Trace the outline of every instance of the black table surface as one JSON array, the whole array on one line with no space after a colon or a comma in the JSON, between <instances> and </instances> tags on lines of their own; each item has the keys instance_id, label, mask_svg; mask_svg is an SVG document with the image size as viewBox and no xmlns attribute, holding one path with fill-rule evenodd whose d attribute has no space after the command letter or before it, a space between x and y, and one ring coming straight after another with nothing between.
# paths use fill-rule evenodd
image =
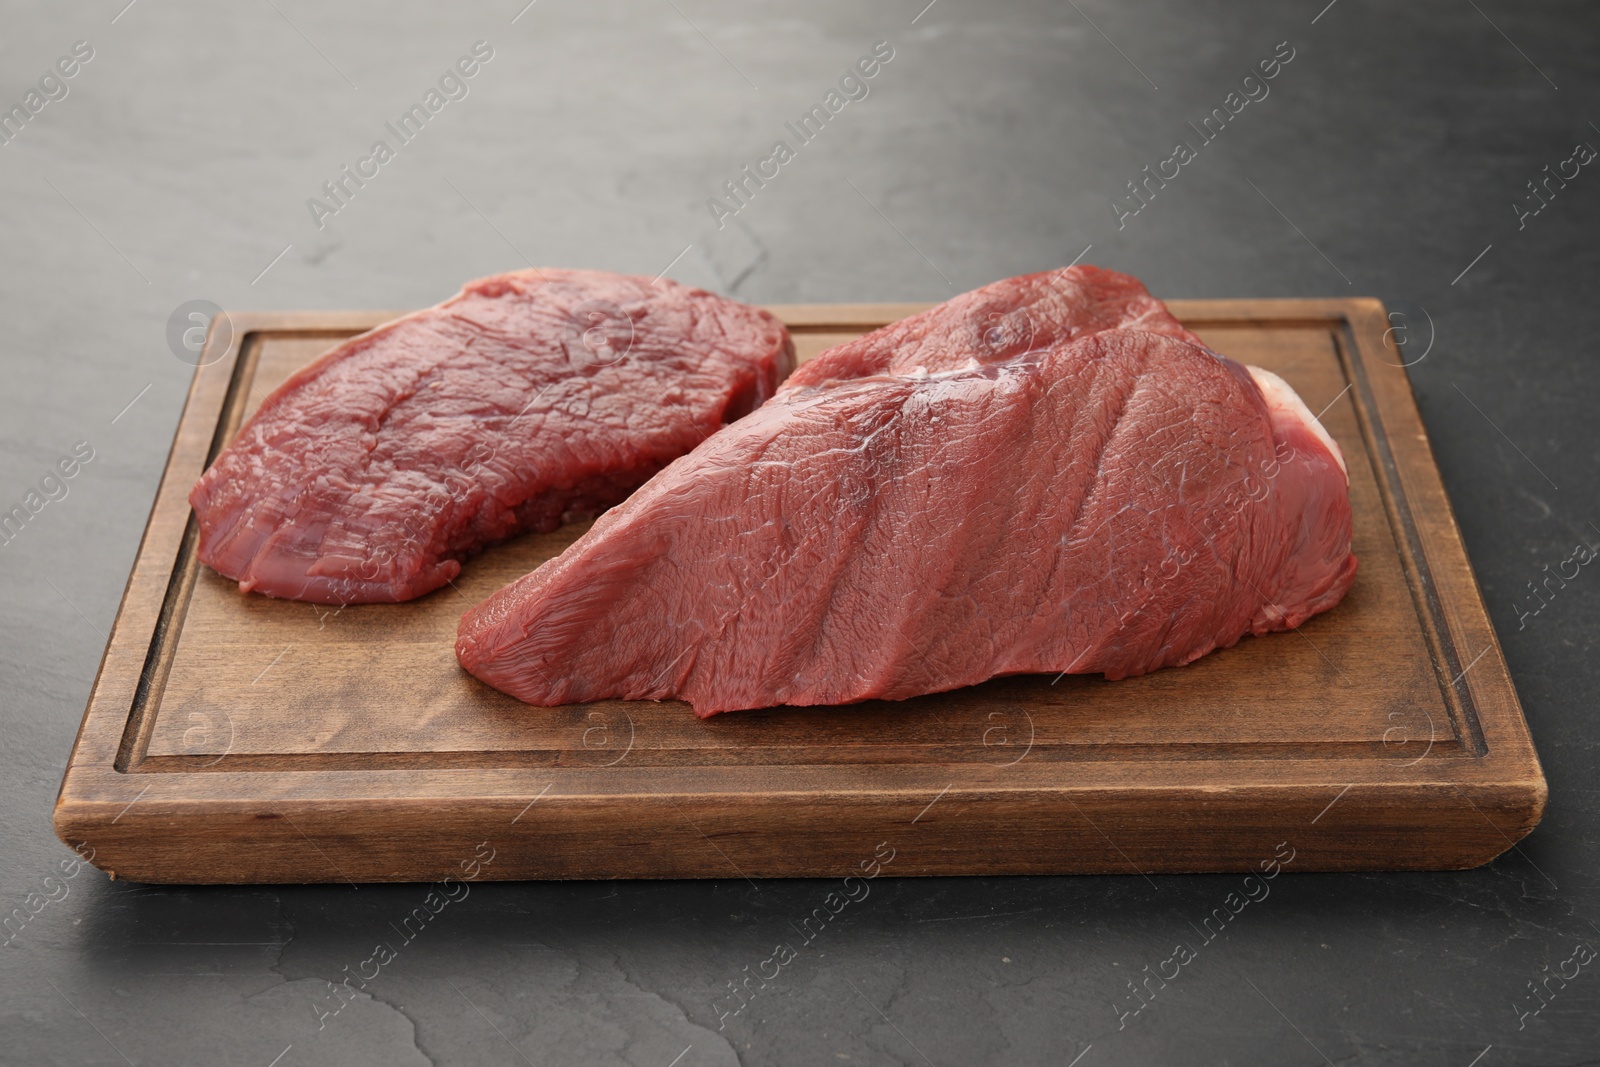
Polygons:
<instances>
[{"instance_id":1,"label":"black table surface","mask_svg":"<svg viewBox=\"0 0 1600 1067\"><path fill-rule=\"evenodd\" d=\"M1600 902L1594 720L1600 577L1586 573L1538 601L1528 588L1580 544L1600 545L1596 437L1600 169L1584 162L1600 144L1600 20L1592 6L1495 0L1000 4L955 0L813 5L485 0L448 4L96 0L70 5L6 4L0 17L0 105L25 108L0 147L3 510L18 504L81 441L95 454L0 552L0 650L7 742L1 749L0 1062L23 1064L876 1064L1571 1064L1600 1062ZM433 304L469 278L534 262L671 276L758 303L936 300L1002 277L1079 259L1135 273L1164 298L1377 295L1393 310L1421 408L1550 782L1548 815L1518 849L1470 873L1287 874L1147 1001L1130 991L1234 889L1238 876L884 879L735 1012L731 985L756 972L832 887L825 881L477 885L409 944L391 928L425 896L425 886L166 888L113 882L90 868L64 878L50 809L191 377L168 320L191 299L237 309L388 308ZM806 144L787 131L880 42L892 53ZM707 204L783 139L795 154L734 213ZM402 142L387 130L482 40L472 76L447 80L425 127ZM329 992L385 940L403 947L359 995ZM1145 166L1174 175L1145 202L1124 199ZM333 201L323 190L347 165L372 175ZM1207 142L1196 128L1217 107L1229 121ZM380 139L393 158L362 165ZM1182 140L1195 158L1166 165Z\"/></svg>"}]
</instances>

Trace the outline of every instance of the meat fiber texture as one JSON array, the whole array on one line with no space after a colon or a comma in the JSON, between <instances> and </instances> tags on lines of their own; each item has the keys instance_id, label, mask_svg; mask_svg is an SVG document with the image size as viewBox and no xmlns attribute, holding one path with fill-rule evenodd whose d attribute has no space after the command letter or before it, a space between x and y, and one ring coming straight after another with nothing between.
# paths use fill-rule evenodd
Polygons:
<instances>
[{"instance_id":1,"label":"meat fiber texture","mask_svg":"<svg viewBox=\"0 0 1600 1067\"><path fill-rule=\"evenodd\" d=\"M596 271L544 269L512 272L476 280L440 305L398 319L337 346L275 390L198 482L190 497L200 528L199 558L250 593L325 603L405 601L444 586L474 552L525 530L546 531L614 505L672 460L767 399L793 366L793 348L783 324L763 310L680 284Z\"/></svg>"},{"instance_id":2,"label":"meat fiber texture","mask_svg":"<svg viewBox=\"0 0 1600 1067\"><path fill-rule=\"evenodd\" d=\"M1289 629L1340 601L1355 577L1347 477L1336 445L1282 380L1209 352L1132 278L1088 266L1001 281L824 353L798 370L772 400L674 463L561 554L466 614L459 629L457 657L478 678L525 701L548 706L606 698L688 700L701 717L736 709L909 698L1016 673L1100 673L1113 680L1192 661L1247 634Z\"/></svg>"}]
</instances>

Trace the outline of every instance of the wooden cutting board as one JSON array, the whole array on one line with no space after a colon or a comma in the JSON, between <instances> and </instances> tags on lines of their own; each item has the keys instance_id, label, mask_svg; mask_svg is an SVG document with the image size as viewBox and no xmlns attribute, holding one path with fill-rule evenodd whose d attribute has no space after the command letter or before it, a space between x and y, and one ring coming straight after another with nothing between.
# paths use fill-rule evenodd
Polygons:
<instances>
[{"instance_id":1,"label":"wooden cutting board","mask_svg":"<svg viewBox=\"0 0 1600 1067\"><path fill-rule=\"evenodd\" d=\"M452 642L461 612L569 545L585 526L520 538L468 563L457 583L411 604L328 607L249 596L198 563L187 494L207 463L274 386L338 340L393 317L392 313L245 314L208 340L53 816L58 835L118 877L155 882L217 883L430 880L471 872L490 879L839 877L873 867L892 875L1253 871L1292 855L1290 870L1466 868L1511 848L1541 818L1547 789L1380 304L1374 300L1173 301L1172 310L1220 353L1279 372L1322 417L1348 459L1360 576L1344 603L1293 632L1251 638L1189 666L1116 683L1085 677L1020 676L906 702L727 714L702 723L680 702L614 702L532 709L482 685L456 666ZM802 357L921 309L913 305L778 306Z\"/></svg>"}]
</instances>

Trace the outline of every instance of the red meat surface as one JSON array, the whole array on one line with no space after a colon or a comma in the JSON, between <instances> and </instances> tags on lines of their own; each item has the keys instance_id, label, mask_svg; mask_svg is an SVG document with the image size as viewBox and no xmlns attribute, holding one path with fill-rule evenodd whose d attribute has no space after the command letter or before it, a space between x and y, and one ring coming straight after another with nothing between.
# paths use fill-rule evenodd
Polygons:
<instances>
[{"instance_id":1,"label":"red meat surface","mask_svg":"<svg viewBox=\"0 0 1600 1067\"><path fill-rule=\"evenodd\" d=\"M595 271L522 270L473 281L440 305L398 319L337 346L275 390L200 479L190 496L200 529L199 557L248 592L325 603L404 601L427 593L454 579L467 556L525 530L545 531L612 506L676 457L766 400L793 365L793 350L784 326L768 312L676 283Z\"/></svg>"},{"instance_id":2,"label":"red meat surface","mask_svg":"<svg viewBox=\"0 0 1600 1067\"><path fill-rule=\"evenodd\" d=\"M1200 344L1136 278L1090 265L1005 279L958 296L931 309L829 349L802 365L784 384L796 388L881 374L935 373L962 369L975 360L982 364L1002 363L1104 330L1132 327Z\"/></svg>"},{"instance_id":3,"label":"red meat surface","mask_svg":"<svg viewBox=\"0 0 1600 1067\"><path fill-rule=\"evenodd\" d=\"M1116 679L1188 662L1250 634L1291 628L1340 601L1354 579L1347 477L1336 445L1282 380L1211 353L1177 324L1134 278L1083 267L999 282L816 357L754 414L720 431L604 516L569 549L466 614L458 632L457 657L478 678L527 702L548 706L606 698L683 698L702 716L735 709L906 698L1016 673L1100 673Z\"/></svg>"}]
</instances>

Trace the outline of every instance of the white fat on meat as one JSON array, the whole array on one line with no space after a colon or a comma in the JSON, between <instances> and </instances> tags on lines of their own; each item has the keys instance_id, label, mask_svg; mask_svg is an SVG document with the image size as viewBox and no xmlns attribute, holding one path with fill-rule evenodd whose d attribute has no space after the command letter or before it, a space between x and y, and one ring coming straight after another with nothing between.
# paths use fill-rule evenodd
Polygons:
<instances>
[{"instance_id":1,"label":"white fat on meat","mask_svg":"<svg viewBox=\"0 0 1600 1067\"><path fill-rule=\"evenodd\" d=\"M1322 442L1338 463L1348 482L1348 469L1339 447L1318 419L1309 409L1289 384L1277 374L1252 365L1247 365L1247 369L1263 394L1274 422L1298 423L1306 427L1316 438Z\"/></svg>"}]
</instances>

